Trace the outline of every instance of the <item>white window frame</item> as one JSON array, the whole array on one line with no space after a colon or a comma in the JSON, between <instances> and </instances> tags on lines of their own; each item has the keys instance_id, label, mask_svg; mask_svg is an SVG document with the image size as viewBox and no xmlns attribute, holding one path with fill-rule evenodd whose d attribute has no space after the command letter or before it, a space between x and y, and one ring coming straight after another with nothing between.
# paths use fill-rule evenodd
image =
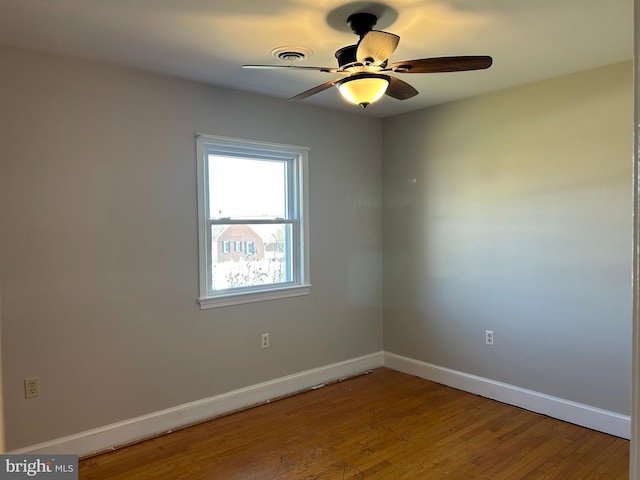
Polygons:
<instances>
[{"instance_id":1,"label":"white window frame","mask_svg":"<svg viewBox=\"0 0 640 480\"><path fill-rule=\"evenodd\" d=\"M196 137L197 157L197 183L199 234L199 295L198 299L201 309L221 307L297 296L308 295L311 289L309 271L308 179L308 147L263 142L198 133ZM289 197L294 205L290 214L294 240L296 244L293 250L293 280L284 284L267 284L222 290L212 290L209 280L212 262L211 255L211 226L214 221L209 214L208 167L208 154L231 154L235 156L256 159L280 158L293 162L294 173L288 181ZM280 223L282 219L278 219L275 223Z\"/></svg>"}]
</instances>

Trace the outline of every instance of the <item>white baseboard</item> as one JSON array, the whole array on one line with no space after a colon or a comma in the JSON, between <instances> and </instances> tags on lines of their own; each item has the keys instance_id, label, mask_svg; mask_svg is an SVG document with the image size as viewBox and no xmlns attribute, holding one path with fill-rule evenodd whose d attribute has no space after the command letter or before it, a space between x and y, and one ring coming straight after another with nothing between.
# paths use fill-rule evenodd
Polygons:
<instances>
[{"instance_id":1,"label":"white baseboard","mask_svg":"<svg viewBox=\"0 0 640 480\"><path fill-rule=\"evenodd\" d=\"M82 456L107 450L142 439L170 431L241 409L264 403L270 400L302 391L322 384L365 372L383 365L383 351L373 354L301 372L201 400L188 403L157 412L35 445L10 452L17 454L74 454Z\"/></svg>"},{"instance_id":2,"label":"white baseboard","mask_svg":"<svg viewBox=\"0 0 640 480\"><path fill-rule=\"evenodd\" d=\"M560 398L508 384L450 369L394 354L389 352L384 352L384 365L389 368L416 376L455 388L568 422L627 439L630 439L630 416L625 415Z\"/></svg>"},{"instance_id":3,"label":"white baseboard","mask_svg":"<svg viewBox=\"0 0 640 480\"><path fill-rule=\"evenodd\" d=\"M75 454L81 456L103 451L210 419L231 412L267 402L274 399L383 366L472 393L572 423L624 438L630 438L630 417L624 415L492 380L386 352L380 352L305 371L149 414L98 428L9 452L16 454Z\"/></svg>"}]
</instances>

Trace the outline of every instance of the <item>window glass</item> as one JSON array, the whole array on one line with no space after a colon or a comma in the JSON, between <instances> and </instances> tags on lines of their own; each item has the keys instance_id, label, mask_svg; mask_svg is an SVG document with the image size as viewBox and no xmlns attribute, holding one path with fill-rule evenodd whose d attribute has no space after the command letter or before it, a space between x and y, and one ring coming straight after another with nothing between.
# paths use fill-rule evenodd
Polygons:
<instances>
[{"instance_id":1,"label":"window glass","mask_svg":"<svg viewBox=\"0 0 640 480\"><path fill-rule=\"evenodd\" d=\"M286 181L286 162L248 159L240 157L230 157L211 154L208 158L209 184L209 212L212 218L232 217L237 218L285 218L287 188Z\"/></svg>"}]
</instances>

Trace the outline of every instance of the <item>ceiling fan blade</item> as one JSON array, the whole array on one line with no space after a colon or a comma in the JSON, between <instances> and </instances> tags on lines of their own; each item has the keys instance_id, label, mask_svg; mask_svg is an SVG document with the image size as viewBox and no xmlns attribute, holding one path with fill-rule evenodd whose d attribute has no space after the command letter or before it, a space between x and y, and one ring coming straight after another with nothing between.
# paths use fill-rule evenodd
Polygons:
<instances>
[{"instance_id":1,"label":"ceiling fan blade","mask_svg":"<svg viewBox=\"0 0 640 480\"><path fill-rule=\"evenodd\" d=\"M358 46L356 56L358 62L367 65L380 65L386 61L394 52L398 45L400 37L391 33L380 31L370 31L363 37Z\"/></svg>"},{"instance_id":2,"label":"ceiling fan blade","mask_svg":"<svg viewBox=\"0 0 640 480\"><path fill-rule=\"evenodd\" d=\"M388 69L396 73L431 73L448 72L478 70L489 68L492 64L492 58L489 56L455 56L453 57L438 57L397 62L392 64Z\"/></svg>"},{"instance_id":3,"label":"ceiling fan blade","mask_svg":"<svg viewBox=\"0 0 640 480\"><path fill-rule=\"evenodd\" d=\"M406 82L402 80L398 79L394 77L390 77L390 82L385 94L391 97L400 100L404 100L416 96L418 92L415 88Z\"/></svg>"},{"instance_id":4,"label":"ceiling fan blade","mask_svg":"<svg viewBox=\"0 0 640 480\"><path fill-rule=\"evenodd\" d=\"M243 65L242 68L253 69L282 69L305 70L309 70L325 72L334 73L339 73L339 70L337 68L327 67L306 66L290 65Z\"/></svg>"},{"instance_id":5,"label":"ceiling fan blade","mask_svg":"<svg viewBox=\"0 0 640 480\"><path fill-rule=\"evenodd\" d=\"M296 100L300 100L321 92L331 87L337 83L341 80L343 80L340 78L335 79L307 90L295 96L288 99L290 101Z\"/></svg>"}]
</instances>

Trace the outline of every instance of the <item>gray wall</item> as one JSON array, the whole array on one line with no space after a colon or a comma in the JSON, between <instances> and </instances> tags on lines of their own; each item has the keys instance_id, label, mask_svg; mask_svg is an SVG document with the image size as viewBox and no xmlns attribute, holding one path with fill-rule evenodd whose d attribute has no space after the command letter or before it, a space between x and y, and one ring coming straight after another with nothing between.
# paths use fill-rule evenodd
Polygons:
<instances>
[{"instance_id":1,"label":"gray wall","mask_svg":"<svg viewBox=\"0 0 640 480\"><path fill-rule=\"evenodd\" d=\"M382 347L381 275L381 120L339 113L135 71L8 48L0 48L0 79L0 272L7 449L15 449L305 370L379 351ZM202 311L196 303L198 291L195 132L310 146L311 296ZM41 397L25 401L22 378L36 375L41 378ZM271 348L260 349L260 333L270 332Z\"/></svg>"},{"instance_id":2,"label":"gray wall","mask_svg":"<svg viewBox=\"0 0 640 480\"><path fill-rule=\"evenodd\" d=\"M621 413L630 413L631 359L631 312L633 69L629 62L495 93L385 120L383 146L384 344L390 352ZM485 346L484 330L495 330L495 346Z\"/></svg>"},{"instance_id":3,"label":"gray wall","mask_svg":"<svg viewBox=\"0 0 640 480\"><path fill-rule=\"evenodd\" d=\"M0 48L0 302L7 448L14 449L167 408L284 375L379 351L382 347L382 243L384 239L384 346L388 351L623 413L629 413L631 330L631 230L632 66L623 64L480 97L380 121L124 69L8 48ZM311 147L311 296L203 311L197 307L197 239L195 183L195 131ZM40 398L24 401L22 379L39 374L43 389ZM484 346L484 329L495 330L496 345ZM271 349L259 349L261 332L271 333Z\"/></svg>"}]
</instances>

